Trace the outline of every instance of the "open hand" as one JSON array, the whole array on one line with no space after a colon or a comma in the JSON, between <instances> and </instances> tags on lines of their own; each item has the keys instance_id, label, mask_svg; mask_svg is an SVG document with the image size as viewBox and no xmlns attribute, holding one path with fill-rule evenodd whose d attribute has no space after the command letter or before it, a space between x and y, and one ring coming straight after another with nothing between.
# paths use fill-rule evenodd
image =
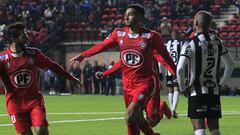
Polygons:
<instances>
[{"instance_id":1,"label":"open hand","mask_svg":"<svg viewBox=\"0 0 240 135\"><path fill-rule=\"evenodd\" d=\"M79 67L81 62L83 61L84 57L82 56L80 55L82 54L78 55L70 59L71 66L74 68L75 68Z\"/></svg>"}]
</instances>

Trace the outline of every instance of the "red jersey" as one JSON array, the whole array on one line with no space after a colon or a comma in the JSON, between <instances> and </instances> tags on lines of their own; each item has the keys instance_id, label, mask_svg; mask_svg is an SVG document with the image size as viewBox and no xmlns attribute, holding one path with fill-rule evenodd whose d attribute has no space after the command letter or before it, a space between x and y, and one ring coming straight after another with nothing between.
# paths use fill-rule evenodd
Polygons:
<instances>
[{"instance_id":1,"label":"red jersey","mask_svg":"<svg viewBox=\"0 0 240 135\"><path fill-rule=\"evenodd\" d=\"M156 50L158 54L160 54L165 61L170 65L176 69L176 67L173 62L171 57L169 55L159 34L157 32L153 31L143 28L142 27L141 32L142 33L133 35L129 33L129 28L127 27L123 27L125 28L117 28L102 42L98 44L86 51L82 53L82 56L85 57L91 56L95 54L103 51L109 48L118 47L120 51L122 64L122 74L123 84L130 83L139 84L137 83L149 81L155 74L154 71L153 62L154 60L153 55L153 51Z\"/></svg>"},{"instance_id":2,"label":"red jersey","mask_svg":"<svg viewBox=\"0 0 240 135\"><path fill-rule=\"evenodd\" d=\"M40 51L34 48L28 48L20 54L12 53L10 49L3 51L0 55L0 76L3 83L5 87L6 98L6 102L7 108L9 113L15 113L27 111L36 105L44 105L43 98L40 89L38 85L38 68L48 68L55 72L65 76L70 79L75 79L71 75L67 73L64 69L41 53Z\"/></svg>"}]
</instances>

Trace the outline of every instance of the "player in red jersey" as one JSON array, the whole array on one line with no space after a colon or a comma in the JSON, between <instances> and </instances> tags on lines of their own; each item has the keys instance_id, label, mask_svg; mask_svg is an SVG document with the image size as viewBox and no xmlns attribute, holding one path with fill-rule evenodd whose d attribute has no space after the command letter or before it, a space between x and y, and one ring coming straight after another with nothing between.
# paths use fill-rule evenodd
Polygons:
<instances>
[{"instance_id":1,"label":"player in red jersey","mask_svg":"<svg viewBox=\"0 0 240 135\"><path fill-rule=\"evenodd\" d=\"M83 52L79 55L75 57L70 60L73 67L79 66L80 62L85 58L101 52L108 49L108 48L119 47L121 55L122 67L122 76L124 92L124 97L126 108L125 118L126 124L128 128L128 135L140 135L139 128L145 134L149 135L160 134L158 133L154 133L152 129L144 118L143 114L143 110L147 101L151 95L153 91L155 79L155 74L153 70L153 63L152 65L154 59L152 54L155 49L165 60L174 69L176 68L163 43L161 36L156 32L142 27L141 22L144 17L144 9L141 5L135 4L130 4L126 10L125 15L125 21L126 27L121 28L117 28L102 42L96 45L88 50Z\"/></svg>"},{"instance_id":2,"label":"player in red jersey","mask_svg":"<svg viewBox=\"0 0 240 135\"><path fill-rule=\"evenodd\" d=\"M160 121L163 117L163 113L169 120L171 117L171 111L167 105L165 101L160 101L160 92L162 88L160 82L160 80L158 80L158 81L154 88L155 90L154 94L153 92L152 94L148 102L147 102L145 110L147 119L148 122L151 127L155 127ZM99 79L107 76L115 72L121 68L121 64L122 64L120 60L109 69L103 72L96 72L95 76Z\"/></svg>"},{"instance_id":3,"label":"player in red jersey","mask_svg":"<svg viewBox=\"0 0 240 135\"><path fill-rule=\"evenodd\" d=\"M66 77L71 80L76 84L78 83L80 84L79 80L69 74L60 66L41 53L38 49L26 47L27 36L24 24L20 23L14 23L8 27L7 32L9 39L11 43L9 48L0 54L0 76L3 83L4 83L6 96L6 104L8 113L16 129L17 133L24 135L32 135L31 127L33 126L37 134L38 135L48 135L48 122L47 122L43 96L38 85L38 68L48 68L57 73Z\"/></svg>"}]
</instances>

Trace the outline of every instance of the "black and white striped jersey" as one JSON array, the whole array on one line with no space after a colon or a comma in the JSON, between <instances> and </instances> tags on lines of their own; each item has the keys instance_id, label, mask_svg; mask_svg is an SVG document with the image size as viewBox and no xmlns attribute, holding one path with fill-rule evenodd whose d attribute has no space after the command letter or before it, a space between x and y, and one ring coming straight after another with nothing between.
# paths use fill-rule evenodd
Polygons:
<instances>
[{"instance_id":1,"label":"black and white striped jersey","mask_svg":"<svg viewBox=\"0 0 240 135\"><path fill-rule=\"evenodd\" d=\"M224 47L222 42L219 38L212 34L208 33L199 33L198 35L191 39L190 43L182 48L177 68L177 73L178 81L180 86L180 90L183 91L187 88L186 87L184 83L184 69L185 65L189 62L190 66L189 67L189 85L191 92L191 96L194 96L204 94L210 94L219 95L219 83L221 84L229 77L233 69L233 60L229 53L228 52L227 48ZM219 74L221 57L224 62L226 66L223 78L221 79L221 83L220 83L220 78Z\"/></svg>"},{"instance_id":2,"label":"black and white striped jersey","mask_svg":"<svg viewBox=\"0 0 240 135\"><path fill-rule=\"evenodd\" d=\"M169 40L166 45L167 50L169 53L169 54L172 58L175 65L177 65L177 64L179 60L180 53L182 45L182 42L179 40ZM166 76L170 76L172 75L168 70L166 73Z\"/></svg>"}]
</instances>

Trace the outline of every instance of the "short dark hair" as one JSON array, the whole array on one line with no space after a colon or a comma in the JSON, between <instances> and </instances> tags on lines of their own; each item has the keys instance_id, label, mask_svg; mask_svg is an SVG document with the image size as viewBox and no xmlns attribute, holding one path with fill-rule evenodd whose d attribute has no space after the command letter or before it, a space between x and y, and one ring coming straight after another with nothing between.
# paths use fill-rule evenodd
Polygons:
<instances>
[{"instance_id":1,"label":"short dark hair","mask_svg":"<svg viewBox=\"0 0 240 135\"><path fill-rule=\"evenodd\" d=\"M7 34L7 35L10 39L19 37L22 33L22 30L24 30L26 26L22 23L20 22L16 22L12 24L10 24L7 28L7 32L6 30Z\"/></svg>"},{"instance_id":2,"label":"short dark hair","mask_svg":"<svg viewBox=\"0 0 240 135\"><path fill-rule=\"evenodd\" d=\"M138 4L130 4L129 6L128 4L127 10L129 8L133 8L135 10L143 16L145 15L145 9L142 5Z\"/></svg>"},{"instance_id":3,"label":"short dark hair","mask_svg":"<svg viewBox=\"0 0 240 135\"><path fill-rule=\"evenodd\" d=\"M212 21L212 17L211 13L203 10L200 11L195 14L199 17L198 18L199 24L202 28L207 29L210 27Z\"/></svg>"}]
</instances>

